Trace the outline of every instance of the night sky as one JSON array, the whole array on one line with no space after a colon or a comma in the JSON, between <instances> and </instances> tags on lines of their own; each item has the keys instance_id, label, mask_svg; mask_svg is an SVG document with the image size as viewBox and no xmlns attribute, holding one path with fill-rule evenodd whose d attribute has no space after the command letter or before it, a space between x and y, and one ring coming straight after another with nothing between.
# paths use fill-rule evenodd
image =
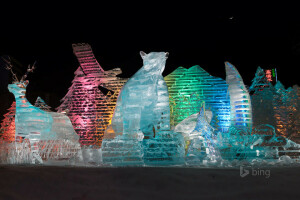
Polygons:
<instances>
[{"instance_id":1,"label":"night sky","mask_svg":"<svg viewBox=\"0 0 300 200\"><path fill-rule=\"evenodd\" d=\"M297 71L300 65L300 13L293 10L292 4L289 9L282 5L264 4L251 5L243 2L244 6L214 3L212 5L204 4L164 4L160 2L146 1L140 4L120 3L114 1L105 5L97 4L63 5L45 5L41 8L29 7L30 8L9 6L1 8L0 55L9 55L14 59L19 77L24 73L28 64L32 64L37 60L37 68L34 73L28 76L30 83L27 89L27 97L32 104L39 95L53 108L57 107L70 86L78 63L72 51L72 43L88 43L92 46L95 56L104 70L120 67L124 73L120 77L131 77L142 65L142 60L138 52L142 50L148 53L152 51L166 51L170 53L163 76L167 75L180 66L189 67L199 65L213 76L217 76L225 79L225 72L224 61L228 61L236 66L243 78L246 85L250 85L257 67L268 68L277 68L278 79L287 87L300 83ZM0 67L0 119L14 99L7 89L7 84L11 81L11 77L1 65Z\"/></svg>"}]
</instances>

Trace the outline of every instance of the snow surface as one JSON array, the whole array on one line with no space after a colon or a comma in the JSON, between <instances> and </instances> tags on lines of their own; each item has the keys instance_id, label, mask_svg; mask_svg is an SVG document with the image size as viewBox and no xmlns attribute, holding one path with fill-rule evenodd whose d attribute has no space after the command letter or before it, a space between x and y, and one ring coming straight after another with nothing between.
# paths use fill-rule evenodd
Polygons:
<instances>
[{"instance_id":1,"label":"snow surface","mask_svg":"<svg viewBox=\"0 0 300 200\"><path fill-rule=\"evenodd\" d=\"M185 168L133 168L135 167L119 168L52 167L46 166L0 166L0 199L49 199L54 200L65 199L79 200L92 199L104 200L117 199L125 199L134 200L149 199L153 200L160 199L240 199L244 200L247 199L299 199L300 195L299 187L300 181L300 167L270 168L270 177L249 175L241 179L239 169Z\"/></svg>"}]
</instances>

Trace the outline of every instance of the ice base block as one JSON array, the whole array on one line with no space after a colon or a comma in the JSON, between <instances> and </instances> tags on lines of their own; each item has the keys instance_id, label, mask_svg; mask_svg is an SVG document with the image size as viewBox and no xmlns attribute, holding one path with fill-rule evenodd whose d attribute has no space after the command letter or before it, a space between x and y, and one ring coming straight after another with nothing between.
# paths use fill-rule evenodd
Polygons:
<instances>
[{"instance_id":1,"label":"ice base block","mask_svg":"<svg viewBox=\"0 0 300 200\"><path fill-rule=\"evenodd\" d=\"M104 139L102 142L102 154L103 164L107 164L115 166L129 166L127 165L139 166L144 165L143 158L143 151L142 142L137 139L133 139L125 138L121 136L119 136L113 139Z\"/></svg>"},{"instance_id":2,"label":"ice base block","mask_svg":"<svg viewBox=\"0 0 300 200\"><path fill-rule=\"evenodd\" d=\"M183 165L185 164L184 159L184 152L185 154L184 145L184 141L183 137L179 134L171 131L162 131L157 134L156 138L152 138L146 139L143 140L144 160L145 165L153 165L157 166L170 165Z\"/></svg>"}]
</instances>

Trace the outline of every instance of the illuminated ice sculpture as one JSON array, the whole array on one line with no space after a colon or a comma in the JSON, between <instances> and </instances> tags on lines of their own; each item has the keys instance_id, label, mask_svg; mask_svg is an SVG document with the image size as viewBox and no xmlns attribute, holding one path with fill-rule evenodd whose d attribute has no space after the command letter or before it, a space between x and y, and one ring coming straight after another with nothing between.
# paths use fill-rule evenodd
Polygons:
<instances>
[{"instance_id":1,"label":"illuminated ice sculpture","mask_svg":"<svg viewBox=\"0 0 300 200\"><path fill-rule=\"evenodd\" d=\"M15 140L15 118L16 106L16 102L14 101L8 111L4 116L4 118L1 124L0 130L1 134L0 136L4 141L9 142L14 142Z\"/></svg>"},{"instance_id":2,"label":"illuminated ice sculpture","mask_svg":"<svg viewBox=\"0 0 300 200\"><path fill-rule=\"evenodd\" d=\"M213 116L211 123L217 130L224 132L228 131L230 124L230 101L229 96L227 93L228 86L224 80L220 78L212 76L199 66L197 65L187 69L179 66L176 70L164 77L167 84L170 97L171 119L171 126L175 126L191 115L198 113L200 109L203 102L205 102L206 110L210 110L212 112Z\"/></svg>"},{"instance_id":3,"label":"illuminated ice sculpture","mask_svg":"<svg viewBox=\"0 0 300 200\"><path fill-rule=\"evenodd\" d=\"M230 104L231 112L230 116L231 120L231 125L235 127L237 130L241 130L247 132L248 134L251 133L252 129L252 112L250 96L248 91L244 84L243 80L236 68L230 63L229 62L225 62L226 76L226 81L228 85L228 89L230 97Z\"/></svg>"},{"instance_id":4,"label":"illuminated ice sculpture","mask_svg":"<svg viewBox=\"0 0 300 200\"><path fill-rule=\"evenodd\" d=\"M14 94L16 102L15 127L15 137L16 143L22 143L29 140L30 151L32 160L31 163L43 163L43 158L42 158L39 145L41 141L47 142L46 148L47 156L46 158L56 157L60 158L69 158L75 155L80 148L79 141L78 143L79 137L75 132L69 118L64 114L52 112L47 112L33 106L26 98L26 88L29 82L26 78L28 73L34 70L34 67L28 67L27 72L19 82L16 76L12 71L12 66L8 66L8 69L14 74L14 83L8 85L8 90ZM20 148L19 151L24 151L25 149ZM62 149L57 152L55 148ZM16 163L19 161L14 161L12 162ZM15 157L10 159L16 159Z\"/></svg>"},{"instance_id":5,"label":"illuminated ice sculpture","mask_svg":"<svg viewBox=\"0 0 300 200\"><path fill-rule=\"evenodd\" d=\"M162 75L168 54L163 52L159 53L154 52L148 54L141 52L144 64L142 68L131 77L123 87L118 98L116 107L111 123L106 130L102 146L102 157L104 163L115 164L141 164L156 165L173 164L183 162L184 150L183 144L184 144L182 136L170 130L170 117L169 96L166 84Z\"/></svg>"},{"instance_id":6,"label":"illuminated ice sculpture","mask_svg":"<svg viewBox=\"0 0 300 200\"><path fill-rule=\"evenodd\" d=\"M72 82L72 84L64 98L61 100L62 102L58 109L59 113L65 111L69 117L77 134L80 136L80 141L81 145L91 145L99 147L101 146L102 140L106 126L110 123L120 89L127 80L116 76L122 73L121 69L117 68L106 71L101 67L94 55L91 46L86 43L72 44L73 51L80 65L75 72L75 76ZM99 88L105 89L105 91L100 90Z\"/></svg>"},{"instance_id":7,"label":"illuminated ice sculpture","mask_svg":"<svg viewBox=\"0 0 300 200\"><path fill-rule=\"evenodd\" d=\"M185 160L188 165L197 165L215 163L221 159L220 153L218 149L216 144L217 140L214 129L210 124L212 117L212 111L205 111L205 104L204 102L201 108L200 107L200 112L192 115L184 120L176 126L174 131L180 133L184 136L186 148L186 156Z\"/></svg>"}]
</instances>

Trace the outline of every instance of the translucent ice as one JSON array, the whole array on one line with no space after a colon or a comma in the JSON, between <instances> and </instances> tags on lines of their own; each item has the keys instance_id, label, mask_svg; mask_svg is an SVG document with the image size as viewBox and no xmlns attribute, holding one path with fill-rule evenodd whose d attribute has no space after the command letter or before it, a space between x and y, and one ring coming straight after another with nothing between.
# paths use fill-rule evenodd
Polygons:
<instances>
[{"instance_id":1,"label":"translucent ice","mask_svg":"<svg viewBox=\"0 0 300 200\"><path fill-rule=\"evenodd\" d=\"M106 130L105 135L105 139L102 144L103 162L110 163L116 162L129 163L144 163L149 164L179 162L183 157L183 140L180 134L170 131L170 119L169 96L166 84L162 76L168 53L147 53L141 52L144 64L142 68L130 78L128 82L123 87L118 98L116 107L111 123Z\"/></svg>"},{"instance_id":2,"label":"translucent ice","mask_svg":"<svg viewBox=\"0 0 300 200\"><path fill-rule=\"evenodd\" d=\"M106 71L101 67L94 55L91 46L86 43L72 44L73 51L77 58L80 65L75 72L75 76L70 87L68 92L62 100L62 104L58 107L58 111L61 112L66 111L72 123L75 130L80 137L80 143L83 145L95 145L99 147L101 146L104 131L111 120L113 112L120 89L127 80L116 76L122 73L121 69L117 68ZM98 88L103 88L109 92L105 93Z\"/></svg>"},{"instance_id":3,"label":"translucent ice","mask_svg":"<svg viewBox=\"0 0 300 200\"><path fill-rule=\"evenodd\" d=\"M227 93L228 86L224 80L220 78L211 75L199 66L197 65L188 69L181 67L179 67L174 71L166 76L165 77L166 82L168 87L170 97L171 117L171 125L175 126L183 120L192 115L198 113L200 109L203 102L205 102L206 110L210 110L213 114L213 118L210 125L214 126L217 130L224 132L228 131L230 124L230 105L229 96Z\"/></svg>"},{"instance_id":4,"label":"translucent ice","mask_svg":"<svg viewBox=\"0 0 300 200\"><path fill-rule=\"evenodd\" d=\"M235 127L236 129L245 131L249 133L251 133L252 129L252 112L250 96L247 89L244 84L242 78L237 70L231 63L227 62L225 62L226 76L226 81L228 85L228 87L230 98L231 116L230 114L231 120L231 125Z\"/></svg>"},{"instance_id":5,"label":"translucent ice","mask_svg":"<svg viewBox=\"0 0 300 200\"><path fill-rule=\"evenodd\" d=\"M197 118L197 123L195 128L189 135L187 142L187 151L186 160L188 164L205 164L209 162L215 163L217 161L221 159L220 153L216 145L217 139L215 135L214 130L210 125L206 115L204 106L201 108Z\"/></svg>"},{"instance_id":6,"label":"translucent ice","mask_svg":"<svg viewBox=\"0 0 300 200\"><path fill-rule=\"evenodd\" d=\"M37 163L35 162L43 163L42 157L46 155L40 151L46 151L47 159L51 157L59 158L63 158L71 156L75 154L80 147L78 141L79 137L75 132L71 123L69 119L66 115L59 113L51 112L47 112L35 107L30 103L28 101L25 96L26 92L26 87L29 83L28 81L18 82L8 85L9 91L14 94L16 102L15 129L15 134L16 142L21 142L24 140L29 140L32 156L32 163ZM46 142L48 145L41 145L41 141ZM41 150L40 147L44 147Z\"/></svg>"}]
</instances>

